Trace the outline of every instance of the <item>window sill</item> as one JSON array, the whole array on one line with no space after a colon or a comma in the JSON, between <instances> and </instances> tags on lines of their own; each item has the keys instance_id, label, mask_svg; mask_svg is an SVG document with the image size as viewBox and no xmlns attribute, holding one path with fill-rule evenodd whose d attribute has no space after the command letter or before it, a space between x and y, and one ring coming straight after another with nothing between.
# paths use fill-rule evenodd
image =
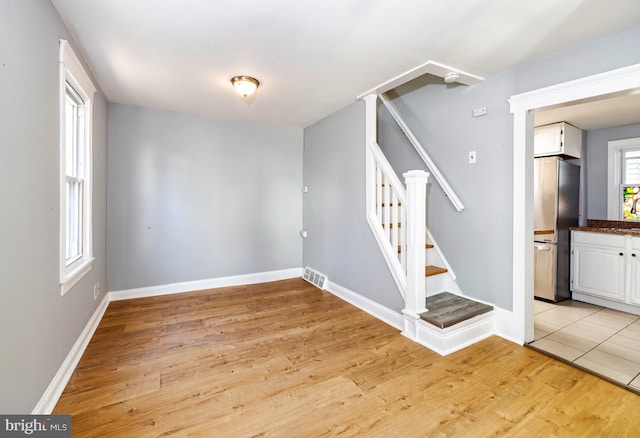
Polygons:
<instances>
[{"instance_id":1,"label":"window sill","mask_svg":"<svg viewBox=\"0 0 640 438\"><path fill-rule=\"evenodd\" d=\"M91 271L94 258L88 258L88 259L81 261L75 266L70 270L64 273L63 277L60 284L61 295L64 295L84 277L87 273Z\"/></svg>"}]
</instances>

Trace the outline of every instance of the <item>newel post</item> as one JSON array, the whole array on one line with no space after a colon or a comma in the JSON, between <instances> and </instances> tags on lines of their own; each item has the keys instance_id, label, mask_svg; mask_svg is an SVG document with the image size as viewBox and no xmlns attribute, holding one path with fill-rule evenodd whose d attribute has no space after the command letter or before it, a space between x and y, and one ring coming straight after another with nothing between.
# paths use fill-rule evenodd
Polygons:
<instances>
[{"instance_id":1,"label":"newel post","mask_svg":"<svg viewBox=\"0 0 640 438\"><path fill-rule=\"evenodd\" d=\"M426 189L429 173L421 170L413 170L403 174L407 189L407 285L404 314L409 319L417 318L419 314L426 311L425 271L426 261L425 251L426 235Z\"/></svg>"}]
</instances>

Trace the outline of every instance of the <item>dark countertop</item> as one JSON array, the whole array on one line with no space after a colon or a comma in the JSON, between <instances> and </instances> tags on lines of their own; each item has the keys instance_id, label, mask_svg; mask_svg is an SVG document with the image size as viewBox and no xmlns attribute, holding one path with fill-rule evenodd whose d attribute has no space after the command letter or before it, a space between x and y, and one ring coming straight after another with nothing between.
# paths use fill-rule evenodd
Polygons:
<instances>
[{"instance_id":1,"label":"dark countertop","mask_svg":"<svg viewBox=\"0 0 640 438\"><path fill-rule=\"evenodd\" d=\"M601 233L612 234L625 235L640 236L640 223L636 222L626 221L593 220L591 220L590 218L587 222L587 226L583 227L570 227L569 230Z\"/></svg>"}]
</instances>

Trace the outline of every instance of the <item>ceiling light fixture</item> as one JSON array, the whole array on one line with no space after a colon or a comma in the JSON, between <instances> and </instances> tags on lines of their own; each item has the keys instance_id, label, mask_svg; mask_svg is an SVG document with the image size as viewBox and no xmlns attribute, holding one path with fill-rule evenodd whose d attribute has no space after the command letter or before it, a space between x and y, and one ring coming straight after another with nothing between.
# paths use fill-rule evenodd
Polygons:
<instances>
[{"instance_id":1,"label":"ceiling light fixture","mask_svg":"<svg viewBox=\"0 0 640 438\"><path fill-rule=\"evenodd\" d=\"M239 94L244 98L248 97L255 92L259 85L259 81L253 77L247 76L241 75L243 76L236 76L231 79L231 83Z\"/></svg>"},{"instance_id":2,"label":"ceiling light fixture","mask_svg":"<svg viewBox=\"0 0 640 438\"><path fill-rule=\"evenodd\" d=\"M455 72L448 72L444 77L444 82L448 84L451 83L456 82L459 78L460 77L459 73Z\"/></svg>"}]
</instances>

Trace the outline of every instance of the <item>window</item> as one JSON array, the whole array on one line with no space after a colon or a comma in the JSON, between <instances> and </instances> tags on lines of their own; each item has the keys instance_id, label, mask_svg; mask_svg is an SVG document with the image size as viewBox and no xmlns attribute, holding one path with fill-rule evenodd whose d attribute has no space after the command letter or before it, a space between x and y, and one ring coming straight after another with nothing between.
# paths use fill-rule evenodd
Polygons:
<instances>
[{"instance_id":1,"label":"window","mask_svg":"<svg viewBox=\"0 0 640 438\"><path fill-rule=\"evenodd\" d=\"M627 149L621 151L622 157L622 184L640 184L640 149L632 148L634 149Z\"/></svg>"},{"instance_id":2,"label":"window","mask_svg":"<svg viewBox=\"0 0 640 438\"><path fill-rule=\"evenodd\" d=\"M608 209L607 216L609 220L640 220L640 137L608 142Z\"/></svg>"},{"instance_id":3,"label":"window","mask_svg":"<svg viewBox=\"0 0 640 438\"><path fill-rule=\"evenodd\" d=\"M93 260L92 249L92 229L91 212L92 208L91 171L92 104L95 88L67 41L60 39L60 217L60 276L61 294L63 295L91 270Z\"/></svg>"}]
</instances>

